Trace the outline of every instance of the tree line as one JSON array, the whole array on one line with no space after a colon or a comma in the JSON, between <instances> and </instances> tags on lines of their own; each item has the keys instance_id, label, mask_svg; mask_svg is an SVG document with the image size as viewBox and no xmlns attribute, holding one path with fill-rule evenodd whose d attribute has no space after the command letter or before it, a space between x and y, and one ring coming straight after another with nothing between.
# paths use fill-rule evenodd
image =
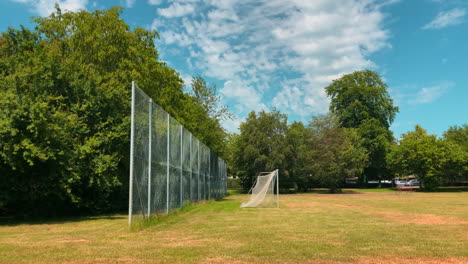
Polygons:
<instances>
[{"instance_id":1,"label":"tree line","mask_svg":"<svg viewBox=\"0 0 468 264\"><path fill-rule=\"evenodd\" d=\"M18 29L10 28L0 36L0 215L48 215L70 213L94 213L112 210L125 210L128 205L128 181L131 81L135 81L144 91L209 147L223 157L225 149L226 133L219 122L231 117L225 107L220 106L215 86L209 86L201 76L193 78L190 92L184 92L184 84L177 71L158 59L158 53L153 40L158 37L157 31L149 31L139 27L131 28L120 17L122 9L118 6L105 11L62 12L56 5L56 11L47 17L33 19L36 25L32 30L22 26Z\"/></svg>"},{"instance_id":2,"label":"tree line","mask_svg":"<svg viewBox=\"0 0 468 264\"><path fill-rule=\"evenodd\" d=\"M345 178L358 177L361 182L386 179L400 175L416 174L422 181L425 188L433 188L439 184L453 182L468 175L468 126L452 127L440 139L419 127L396 140L389 128L398 111L377 73L370 71L355 72L332 82L326 89L331 101L329 114L314 117L306 124L295 122L288 124L286 115L278 111L251 113L241 125L239 134L229 134L221 127L221 120L232 117L227 108L221 105L215 86L209 84L200 76L193 77L190 92L184 92L185 85L178 72L159 60L154 40L159 37L157 32L127 25L120 17L122 9L117 7L104 11L62 12L58 6L49 17L35 18L35 28L10 28L0 36L0 215L49 215L69 213L95 213L127 209L128 201L129 143L131 81L135 81L154 101L175 117L198 138L227 161L230 173L240 177L242 187L247 190L258 172L280 169L280 183L283 190L291 188L306 191L311 187L324 186L335 192L342 187Z\"/></svg>"},{"instance_id":3,"label":"tree line","mask_svg":"<svg viewBox=\"0 0 468 264\"><path fill-rule=\"evenodd\" d=\"M345 185L346 179L358 179L358 186L366 186L369 181L379 181L414 175L419 179L423 188L430 191L438 186L462 181L468 179L468 125L450 127L441 138L429 134L418 124L414 130L402 135L401 139L395 139L390 127L398 110L387 90L387 86L374 71L364 70L345 75L325 88L330 100L329 112L324 115L314 116L308 124L294 122L288 125L287 115L275 110L268 112L251 112L245 121L240 126L240 133L231 135L228 141L228 154L230 173L239 176L242 188L246 191L250 189L258 172L280 169L280 186L283 191L290 190L305 191L313 187L326 187L332 192L338 191Z\"/></svg>"}]
</instances>

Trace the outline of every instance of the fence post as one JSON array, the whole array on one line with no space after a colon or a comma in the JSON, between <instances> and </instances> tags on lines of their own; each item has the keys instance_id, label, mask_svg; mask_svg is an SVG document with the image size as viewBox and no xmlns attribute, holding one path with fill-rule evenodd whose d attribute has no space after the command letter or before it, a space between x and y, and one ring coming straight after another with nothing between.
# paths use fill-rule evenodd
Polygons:
<instances>
[{"instance_id":1,"label":"fence post","mask_svg":"<svg viewBox=\"0 0 468 264\"><path fill-rule=\"evenodd\" d=\"M209 152L209 164L208 169L209 167L208 180L208 200L212 199L211 198L211 149Z\"/></svg>"},{"instance_id":2,"label":"fence post","mask_svg":"<svg viewBox=\"0 0 468 264\"><path fill-rule=\"evenodd\" d=\"M180 145L181 145L180 150L181 154L180 152L180 207L184 206L183 205L183 128L181 124L180 125Z\"/></svg>"},{"instance_id":3,"label":"fence post","mask_svg":"<svg viewBox=\"0 0 468 264\"><path fill-rule=\"evenodd\" d=\"M135 108L135 85L134 81L132 81L131 92L131 123L130 144L130 173L129 178L130 176L129 183L129 212L128 217L129 225L131 225L132 216L132 212L133 190L133 174L134 152L134 128L135 112L134 114Z\"/></svg>"},{"instance_id":4,"label":"fence post","mask_svg":"<svg viewBox=\"0 0 468 264\"><path fill-rule=\"evenodd\" d=\"M167 114L167 161L166 180L167 184L166 185L166 213L170 212L169 211L169 174L170 168L169 170L170 162L170 116L168 112Z\"/></svg>"},{"instance_id":5,"label":"fence post","mask_svg":"<svg viewBox=\"0 0 468 264\"><path fill-rule=\"evenodd\" d=\"M225 163L225 179L226 177L225 183L226 187L225 188L225 196L228 195L228 190L227 192L228 188L228 184L227 186L228 179L227 166L226 161Z\"/></svg>"},{"instance_id":6,"label":"fence post","mask_svg":"<svg viewBox=\"0 0 468 264\"><path fill-rule=\"evenodd\" d=\"M200 141L198 140L197 146L198 150L197 155L198 168L197 177L197 200L200 201L200 170Z\"/></svg>"},{"instance_id":7,"label":"fence post","mask_svg":"<svg viewBox=\"0 0 468 264\"><path fill-rule=\"evenodd\" d=\"M149 134L148 149L148 196L147 194L148 200L148 205L147 203L148 208L147 213L148 211L148 217L150 216L151 212L151 179L152 159L152 100L150 97L149 102L149 131L148 136Z\"/></svg>"},{"instance_id":8,"label":"fence post","mask_svg":"<svg viewBox=\"0 0 468 264\"><path fill-rule=\"evenodd\" d=\"M193 196L192 193L192 175L193 171L191 170L193 170L192 165L192 137L193 137L191 133L190 136L190 151L189 149L190 153L190 177L189 181L190 191L190 195L189 199L191 203L192 201Z\"/></svg>"},{"instance_id":9,"label":"fence post","mask_svg":"<svg viewBox=\"0 0 468 264\"><path fill-rule=\"evenodd\" d=\"M279 204L279 171L277 168L276 175L277 180L276 178L277 188L277 207L278 209L280 205Z\"/></svg>"}]
</instances>

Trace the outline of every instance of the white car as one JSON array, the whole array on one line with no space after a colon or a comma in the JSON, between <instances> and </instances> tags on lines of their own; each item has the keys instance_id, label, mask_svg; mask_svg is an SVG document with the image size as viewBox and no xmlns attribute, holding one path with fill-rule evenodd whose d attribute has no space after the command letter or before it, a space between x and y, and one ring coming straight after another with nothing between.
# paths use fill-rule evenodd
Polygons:
<instances>
[{"instance_id":1,"label":"white car","mask_svg":"<svg viewBox=\"0 0 468 264\"><path fill-rule=\"evenodd\" d=\"M412 179L408 181L407 181L405 185L408 186L420 186L420 181L416 179Z\"/></svg>"},{"instance_id":2,"label":"white car","mask_svg":"<svg viewBox=\"0 0 468 264\"><path fill-rule=\"evenodd\" d=\"M398 186L405 186L407 182L403 180L395 180L395 184Z\"/></svg>"}]
</instances>

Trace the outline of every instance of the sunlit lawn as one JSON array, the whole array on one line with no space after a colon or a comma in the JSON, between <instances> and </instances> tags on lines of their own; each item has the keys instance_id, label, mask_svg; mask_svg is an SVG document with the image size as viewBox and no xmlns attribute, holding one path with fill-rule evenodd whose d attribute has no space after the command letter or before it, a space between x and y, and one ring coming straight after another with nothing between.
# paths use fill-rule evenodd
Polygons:
<instances>
[{"instance_id":1,"label":"sunlit lawn","mask_svg":"<svg viewBox=\"0 0 468 264\"><path fill-rule=\"evenodd\" d=\"M62 222L32 223L0 222L0 262L45 263L186 263L294 263L309 262L330 263L349 262L372 263L442 263L468 263L468 193L396 193L390 190L385 192L369 192L331 195L317 193L282 195L280 209L240 209L239 205L246 195L232 195L221 201L211 202L196 205L163 219L155 225L136 231L129 231L126 215L115 215L108 217L80 218Z\"/></svg>"}]
</instances>

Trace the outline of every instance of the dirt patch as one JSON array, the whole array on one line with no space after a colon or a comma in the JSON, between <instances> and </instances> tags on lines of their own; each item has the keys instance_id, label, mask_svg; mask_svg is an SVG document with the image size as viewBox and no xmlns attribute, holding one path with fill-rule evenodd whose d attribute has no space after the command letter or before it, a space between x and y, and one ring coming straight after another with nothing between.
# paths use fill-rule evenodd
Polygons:
<instances>
[{"instance_id":1,"label":"dirt patch","mask_svg":"<svg viewBox=\"0 0 468 264\"><path fill-rule=\"evenodd\" d=\"M339 208L354 209L359 209L368 208L368 207L360 205L355 204L351 205L347 204L334 204L332 205Z\"/></svg>"},{"instance_id":2,"label":"dirt patch","mask_svg":"<svg viewBox=\"0 0 468 264\"><path fill-rule=\"evenodd\" d=\"M283 206L289 208L302 208L304 207L304 203L294 203L288 202L290 203L282 203Z\"/></svg>"},{"instance_id":3,"label":"dirt patch","mask_svg":"<svg viewBox=\"0 0 468 264\"><path fill-rule=\"evenodd\" d=\"M331 241L333 242L328 242L325 244L336 246L342 246L347 244L348 243L337 241Z\"/></svg>"},{"instance_id":4,"label":"dirt patch","mask_svg":"<svg viewBox=\"0 0 468 264\"><path fill-rule=\"evenodd\" d=\"M243 261L228 259L221 257L216 257L214 258L210 258L204 259L198 262L198 263L203 264L207 263L218 264L241 264L258 263L267 263L265 262L257 262L247 261Z\"/></svg>"},{"instance_id":5,"label":"dirt patch","mask_svg":"<svg viewBox=\"0 0 468 264\"><path fill-rule=\"evenodd\" d=\"M151 263L160 263L160 261L153 261L143 260L128 258L119 258L117 259L98 259L87 261L70 261L62 262L60 263L67 264L101 264L114 263L125 264L129 264L146 263L144 264ZM40 262L38 263L50 264L50 262Z\"/></svg>"},{"instance_id":6,"label":"dirt patch","mask_svg":"<svg viewBox=\"0 0 468 264\"><path fill-rule=\"evenodd\" d=\"M415 214L396 212L376 212L376 214L384 216L385 218L397 223L408 224L431 225L457 224L468 224L468 221L461 219L456 217L442 216L431 214Z\"/></svg>"},{"instance_id":7,"label":"dirt patch","mask_svg":"<svg viewBox=\"0 0 468 264\"><path fill-rule=\"evenodd\" d=\"M421 264L466 264L468 260L467 258L447 258L443 259L435 258L385 258L383 259L360 259L356 262L354 263L363 264L375 264L379 263L386 264L398 264L402 263Z\"/></svg>"},{"instance_id":8,"label":"dirt patch","mask_svg":"<svg viewBox=\"0 0 468 264\"><path fill-rule=\"evenodd\" d=\"M162 247L172 248L181 247L203 247L206 243L212 241L209 239L200 239L193 237L182 237L178 236L178 237L165 238L162 242Z\"/></svg>"},{"instance_id":9,"label":"dirt patch","mask_svg":"<svg viewBox=\"0 0 468 264\"><path fill-rule=\"evenodd\" d=\"M284 261L286 262L278 261L261 262L253 261L243 261L227 259L221 257L211 258L205 259L197 263L231 264L262 264L266 263L289 264L348 264L352 263L361 264L400 264L404 263L419 264L464 264L468 263L468 258L447 258L443 259L437 258L364 258L353 261L336 261L332 260L290 261Z\"/></svg>"},{"instance_id":10,"label":"dirt patch","mask_svg":"<svg viewBox=\"0 0 468 264\"><path fill-rule=\"evenodd\" d=\"M81 239L69 239L65 240L57 241L60 243L86 243L90 242L89 240Z\"/></svg>"},{"instance_id":11,"label":"dirt patch","mask_svg":"<svg viewBox=\"0 0 468 264\"><path fill-rule=\"evenodd\" d=\"M169 248L184 247L202 247L210 240L206 239L193 240L189 239L185 239L180 241L164 244L161 246Z\"/></svg>"}]
</instances>

